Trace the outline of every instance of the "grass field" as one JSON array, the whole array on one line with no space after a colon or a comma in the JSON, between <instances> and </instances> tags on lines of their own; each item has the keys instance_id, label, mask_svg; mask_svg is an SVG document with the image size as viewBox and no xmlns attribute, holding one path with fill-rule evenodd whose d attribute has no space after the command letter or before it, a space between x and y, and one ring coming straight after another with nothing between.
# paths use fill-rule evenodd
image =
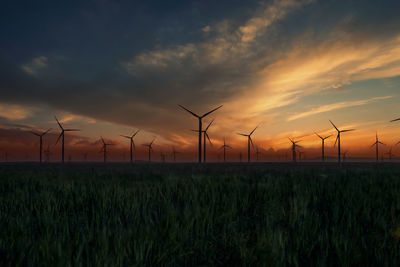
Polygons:
<instances>
[{"instance_id":1,"label":"grass field","mask_svg":"<svg viewBox=\"0 0 400 267\"><path fill-rule=\"evenodd\" d=\"M388 165L355 164L339 168L334 165L323 165L313 164L298 166L287 164L262 164L248 165L212 164L201 167L189 164L169 165L144 165L132 166L118 164L105 166L101 165L9 165L0 165L0 266L155 266L232 265L255 266L400 266L400 165Z\"/></svg>"}]
</instances>

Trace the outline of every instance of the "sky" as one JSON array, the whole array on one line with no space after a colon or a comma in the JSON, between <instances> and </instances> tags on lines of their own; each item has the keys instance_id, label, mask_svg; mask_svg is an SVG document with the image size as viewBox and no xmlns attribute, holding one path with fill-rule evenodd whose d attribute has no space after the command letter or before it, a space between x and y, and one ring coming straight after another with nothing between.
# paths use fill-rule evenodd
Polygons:
<instances>
[{"instance_id":1,"label":"sky","mask_svg":"<svg viewBox=\"0 0 400 267\"><path fill-rule=\"evenodd\" d=\"M110 150L110 160L122 160L128 158L129 140L120 137L141 129L135 140L137 150L135 158L146 160L146 147L142 146L155 138L154 158L159 161L162 152L169 158L173 146L181 152L180 160L196 160L197 138L195 131L198 121L177 105L183 105L196 113L203 114L220 105L224 106L203 120L206 125L215 119L208 133L214 145L208 149L212 161L221 160L223 137L232 148L229 152L229 160L238 160L241 152L245 156L247 140L236 133L248 133L258 125L252 139L265 159L279 159L285 157L290 147L288 137L299 140L306 157L313 158L319 156L321 143L315 132L324 135L336 134L329 119L342 129L356 128L342 136L342 150L348 151L348 157L375 157L375 151L372 146L377 132L381 141L387 145L381 147L382 157L393 145L393 153L400 155L400 146L395 146L400 139L400 122L388 122L400 116L400 30L400 1L302 0L241 1L237 0L222 1L129 1L94 0L90 1L4 1L0 13L0 160L5 160L5 152L10 160L37 160L38 138L30 132L53 129L44 139L53 160L60 160L60 144L55 145L60 130L54 119L55 114L67 128L78 128L82 131L66 134L66 156L79 161L87 151L91 160L101 160L99 136L115 144ZM334 136L326 140L327 155L335 155Z\"/></svg>"}]
</instances>

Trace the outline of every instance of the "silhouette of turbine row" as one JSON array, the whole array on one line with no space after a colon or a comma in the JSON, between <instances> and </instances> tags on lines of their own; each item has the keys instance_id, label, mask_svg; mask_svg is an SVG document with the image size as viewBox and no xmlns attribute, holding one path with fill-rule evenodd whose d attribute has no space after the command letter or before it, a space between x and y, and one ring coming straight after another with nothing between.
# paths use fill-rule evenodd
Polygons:
<instances>
[{"instance_id":1,"label":"silhouette of turbine row","mask_svg":"<svg viewBox=\"0 0 400 267\"><path fill-rule=\"evenodd\" d=\"M221 105L200 116L181 105L178 106L183 109L198 119L200 129L191 131L198 132L199 136L198 141L198 163L206 162L207 158L206 147L207 140L211 146L213 145L207 131L213 123L214 118L203 131L202 126L202 119L214 112L222 107ZM337 132L334 147L337 147L338 163L341 163L342 159L344 160L348 151L341 153L341 134L347 132L353 131L356 129L339 129L330 119L329 121ZM65 129L55 115L55 119L60 129L60 133L57 139L56 144L61 140L61 155L62 161L64 164L65 152L65 133L70 132L81 131L78 129ZM254 148L254 144L251 137L259 126L257 126L248 134L239 133L237 134L248 138L247 139L247 157L249 163L251 160L251 148ZM140 132L138 130L130 135L121 135L121 137L126 138L130 140L130 163L133 163L133 153L135 148L134 138ZM51 129L39 133L32 131L30 132L39 138L39 162L42 162L43 138ZM301 142L301 140L295 140L289 137L291 143L292 157L293 162L297 162L296 153L296 148L302 148L297 143ZM320 138L322 143L321 152L321 158L322 162L325 162L325 140L331 137L333 135L329 135L324 137L314 131L314 134ZM100 151L103 155L104 162L107 162L107 146L115 145L111 143L106 143L102 136L101 141L103 145ZM375 146L376 154L376 161L379 162L379 145L386 145L378 139L378 135L376 132L376 138L371 147ZM155 140L155 137L150 143L142 145L148 147L148 161L151 162L152 146ZM224 137L223 144L219 149L223 149L223 159L226 163L226 149L231 147L227 145ZM172 154L175 163L176 160L176 155L178 153L173 146L172 149ZM48 147L45 151L46 160L49 160L50 151ZM388 155L391 160L393 155L391 146L390 151L384 154ZM256 154L257 160L261 153L256 146ZM161 157L165 162L165 154L161 153ZM391 121L390 122L400 121L400 117ZM299 156L304 155L304 151L300 151ZM85 155L85 160L87 157L87 152ZM396 145L400 144L399 141Z\"/></svg>"}]
</instances>

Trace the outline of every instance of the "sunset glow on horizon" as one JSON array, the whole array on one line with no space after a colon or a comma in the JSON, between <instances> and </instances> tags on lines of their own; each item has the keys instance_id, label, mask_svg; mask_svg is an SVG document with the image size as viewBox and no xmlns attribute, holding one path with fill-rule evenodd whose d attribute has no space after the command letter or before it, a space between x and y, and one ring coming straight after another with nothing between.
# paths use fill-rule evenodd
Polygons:
<instances>
[{"instance_id":1,"label":"sunset glow on horizon","mask_svg":"<svg viewBox=\"0 0 400 267\"><path fill-rule=\"evenodd\" d=\"M391 146L395 158L400 156L400 121L389 122L400 117L400 19L398 15L400 4L395 1L372 2L299 0L269 1L184 1L135 3L111 1L65 3L59 8L54 8L55 3L29 4L23 9L16 3L0 16L2 37L0 48L0 161L4 161L6 152L8 161L36 161L39 139L30 132L52 129L44 138L44 148L49 147L51 161L60 161L60 146L55 144L60 132L54 117L56 115L64 127L82 129L78 132L66 133L66 160L83 161L85 152L89 161L102 160L100 136L116 145L110 148L110 161L126 161L129 157L129 141L120 135L129 135L140 129L135 141L135 160L147 160L147 149L142 145L156 138L154 145L154 161L161 161L161 153L166 153L168 161L172 161L172 146L179 152L178 161L196 161L198 136L192 130L198 127L198 120L177 105L183 105L200 115L223 104L223 107L204 119L203 127L215 119L208 132L214 146L207 145L210 161L221 161L223 138L232 148L227 151L229 161L239 161L241 152L245 162L248 140L236 133L247 133L259 125L253 136L254 145L260 148L262 161L274 161L291 159L289 137L299 139L306 159L317 159L320 155L321 141L315 134L332 135L326 142L326 156L335 158L338 150L334 146L336 132L329 119L342 129L357 129L342 135L342 151L348 151L348 158L375 158L375 148L371 147L377 133L383 144L380 148L380 157L386 157ZM42 10L43 16L37 16L37 10Z\"/></svg>"}]
</instances>

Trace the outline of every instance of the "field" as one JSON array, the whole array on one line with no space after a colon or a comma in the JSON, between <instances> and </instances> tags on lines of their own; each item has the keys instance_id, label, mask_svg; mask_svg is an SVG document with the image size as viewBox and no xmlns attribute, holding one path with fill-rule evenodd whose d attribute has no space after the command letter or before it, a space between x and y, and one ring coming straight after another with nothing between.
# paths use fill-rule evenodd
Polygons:
<instances>
[{"instance_id":1,"label":"field","mask_svg":"<svg viewBox=\"0 0 400 267\"><path fill-rule=\"evenodd\" d=\"M209 164L205 166L186 164L163 164L127 166L122 164L104 165L65 164L67 166L56 165L10 164L0 166L0 266L157 266L214 265L279 266L400 266L400 165L382 164L352 164L339 168L335 165L308 164L295 166L290 164Z\"/></svg>"}]
</instances>

